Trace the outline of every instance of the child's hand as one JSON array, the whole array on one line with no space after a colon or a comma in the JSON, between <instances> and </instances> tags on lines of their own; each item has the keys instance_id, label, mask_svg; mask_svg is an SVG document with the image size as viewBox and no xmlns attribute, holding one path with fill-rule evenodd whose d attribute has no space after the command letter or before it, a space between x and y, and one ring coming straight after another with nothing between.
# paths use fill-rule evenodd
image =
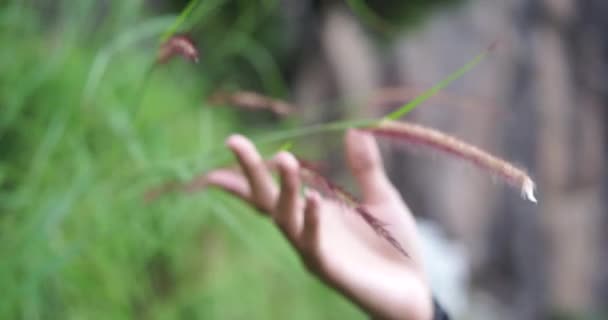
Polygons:
<instances>
[{"instance_id":1,"label":"child's hand","mask_svg":"<svg viewBox=\"0 0 608 320\"><path fill-rule=\"evenodd\" d=\"M304 198L300 194L301 185L297 160L289 152L281 152L274 157L282 180L279 187L275 184L267 167L253 144L244 137L236 135L229 138L227 144L236 156L244 174L226 170L218 170L208 174L208 182L238 196L258 208L272 219L298 252L307 268L328 284L342 293L374 317L385 319L413 319L430 320L432 316L432 302L419 253L415 222L410 212L385 174L377 145L373 137L363 132L352 130L346 134L346 151L348 163L363 195L363 204L377 219L381 221L406 251L410 258L405 257L363 221L359 215L331 199L323 199L317 192L308 192Z\"/></svg>"}]
</instances>

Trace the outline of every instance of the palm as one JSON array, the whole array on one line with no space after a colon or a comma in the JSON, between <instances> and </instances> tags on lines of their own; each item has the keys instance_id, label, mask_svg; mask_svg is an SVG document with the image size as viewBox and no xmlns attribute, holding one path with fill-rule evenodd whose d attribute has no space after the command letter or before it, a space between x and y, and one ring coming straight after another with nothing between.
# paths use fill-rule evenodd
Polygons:
<instances>
[{"instance_id":1,"label":"palm","mask_svg":"<svg viewBox=\"0 0 608 320\"><path fill-rule=\"evenodd\" d=\"M369 312L382 318L401 319L421 319L430 318L430 299L418 250L414 219L399 195L385 176L377 147L373 138L352 132L347 137L346 150L351 170L357 180L364 199L363 204L369 213L384 224L386 228L407 253L407 258L384 238L380 236L353 210L334 200L322 198L317 192L311 192L303 199L299 192L301 186L298 161L287 153L281 153L275 158L281 178L281 187L277 187L254 146L243 137L232 137L228 143L239 161L243 174L228 170L218 170L208 175L208 182L231 192L249 202L271 217L299 253L303 261L311 271Z\"/></svg>"},{"instance_id":2,"label":"palm","mask_svg":"<svg viewBox=\"0 0 608 320\"><path fill-rule=\"evenodd\" d=\"M398 198L394 201L377 204L365 204L368 211L386 224L391 233L408 251L409 258L405 257L372 229L356 212L332 201L324 200L321 206L317 258L311 267L322 278L355 301L360 301L367 297L367 303L377 306L399 304L400 300L405 301L404 297L411 295L413 286L425 285L420 279L424 277L417 250L409 241L413 224L405 206ZM369 297L378 297L376 301L370 301Z\"/></svg>"},{"instance_id":3,"label":"palm","mask_svg":"<svg viewBox=\"0 0 608 320\"><path fill-rule=\"evenodd\" d=\"M344 262L358 262L352 265L359 265L367 259L377 259L387 263L397 263L402 264L408 260L397 250L381 237L353 210L330 200L326 200L322 203L320 218L321 219L319 241L323 253L329 253L323 255L324 259L340 264ZM381 204L379 205L366 205L367 210L376 217L388 212L395 211L395 204ZM388 226L385 227L396 231L400 229L400 224L386 214L384 214L384 219L380 220ZM402 243L402 239L396 235L396 240Z\"/></svg>"}]
</instances>

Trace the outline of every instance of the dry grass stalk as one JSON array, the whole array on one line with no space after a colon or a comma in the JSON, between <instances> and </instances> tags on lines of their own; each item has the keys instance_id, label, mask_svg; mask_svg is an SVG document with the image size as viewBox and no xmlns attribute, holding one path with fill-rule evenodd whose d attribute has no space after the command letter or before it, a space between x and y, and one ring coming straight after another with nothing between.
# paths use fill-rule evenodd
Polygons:
<instances>
[{"instance_id":1,"label":"dry grass stalk","mask_svg":"<svg viewBox=\"0 0 608 320\"><path fill-rule=\"evenodd\" d=\"M316 167L309 162L298 158L300 165L300 173L304 183L320 192L328 198L346 206L348 208L353 210L362 217L362 218L376 233L406 257L410 257L403 247L391 234L386 228L384 224L370 213L355 197L345 190L328 179L321 173L317 171Z\"/></svg>"},{"instance_id":2,"label":"dry grass stalk","mask_svg":"<svg viewBox=\"0 0 608 320\"><path fill-rule=\"evenodd\" d=\"M414 99L424 93L427 89L423 87L408 86L402 87L389 87L379 88L369 100L368 105L373 108L378 108L383 114L388 109L400 106ZM494 107L494 103L480 97L466 96L458 95L443 91L439 91L428 100L436 103L456 106L469 109L475 108L476 111L485 110L494 110L499 109ZM485 106L490 108L481 108Z\"/></svg>"},{"instance_id":3,"label":"dry grass stalk","mask_svg":"<svg viewBox=\"0 0 608 320\"><path fill-rule=\"evenodd\" d=\"M286 116L294 112L294 106L284 101L265 96L252 91L238 91L232 93L222 92L218 92L212 95L208 100L209 103L214 104L227 104L251 110L268 110L279 116Z\"/></svg>"},{"instance_id":4,"label":"dry grass stalk","mask_svg":"<svg viewBox=\"0 0 608 320\"><path fill-rule=\"evenodd\" d=\"M405 142L413 144L426 146L444 153L470 162L502 178L509 183L518 187L521 189L522 197L535 203L537 202L534 193L534 183L527 173L506 161L496 157L483 150L437 130L414 124L403 122L397 122L388 120L384 120L379 125L365 129L376 136L383 136L393 138Z\"/></svg>"},{"instance_id":5,"label":"dry grass stalk","mask_svg":"<svg viewBox=\"0 0 608 320\"><path fill-rule=\"evenodd\" d=\"M205 172L196 176L192 179L186 182L170 181L148 190L144 196L144 200L149 203L167 194L175 192L194 193L203 190L209 186L208 179L208 172ZM237 165L230 166L222 167L211 170L214 171L219 170L232 171L238 174L242 174L241 168ZM274 159L264 161L265 165L272 171L276 171L276 164Z\"/></svg>"},{"instance_id":6,"label":"dry grass stalk","mask_svg":"<svg viewBox=\"0 0 608 320\"><path fill-rule=\"evenodd\" d=\"M175 35L168 39L168 40L161 44L158 55L157 59L157 63L162 64L166 63L176 56L179 55L191 62L198 63L199 59L199 52L193 40L189 36L181 34L182 35Z\"/></svg>"},{"instance_id":7,"label":"dry grass stalk","mask_svg":"<svg viewBox=\"0 0 608 320\"><path fill-rule=\"evenodd\" d=\"M409 257L405 250L396 239L392 236L383 223L376 218L351 194L325 177L318 169L320 165L316 163L300 159L298 159L300 166L300 175L304 184L316 190L329 199L343 205L359 214L366 223L381 237L387 241L404 256ZM175 181L169 182L149 190L145 195L146 202L151 202L166 194L173 192L179 192L190 193L199 191L208 188L207 173L198 176L186 183L180 183ZM276 170L276 163L270 160L265 163L270 170ZM240 172L239 168L233 167L219 169L222 170L233 170L236 172Z\"/></svg>"}]
</instances>

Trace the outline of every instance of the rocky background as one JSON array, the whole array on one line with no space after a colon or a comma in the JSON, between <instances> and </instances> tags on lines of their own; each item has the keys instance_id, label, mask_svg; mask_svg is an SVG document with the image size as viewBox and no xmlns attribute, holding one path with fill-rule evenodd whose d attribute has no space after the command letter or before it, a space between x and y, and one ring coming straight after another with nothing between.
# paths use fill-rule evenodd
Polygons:
<instances>
[{"instance_id":1,"label":"rocky background","mask_svg":"<svg viewBox=\"0 0 608 320\"><path fill-rule=\"evenodd\" d=\"M336 114L355 116L379 116L411 98L413 94L436 83L493 42L499 43L496 52L472 72L408 116L408 120L435 127L486 149L527 169L537 182L539 204L535 205L522 200L518 193L469 167L441 156L422 156L400 148L386 148L387 165L393 179L416 214L437 223L451 241L462 245L467 264L468 304L457 311L467 319L489 312L488 319L545 319L551 315L590 316L606 309L608 294L607 208L605 159L606 153L606 89L608 30L608 2L601 0L481 0L436 6L425 20L385 41L378 40L378 30L340 2L323 3L317 7L297 1L285 1L284 10L305 42L293 76L293 94L298 105L322 105L340 99L358 107L327 108L325 114L309 114L310 121L336 118ZM444 261L427 261L431 266Z\"/></svg>"}]
</instances>

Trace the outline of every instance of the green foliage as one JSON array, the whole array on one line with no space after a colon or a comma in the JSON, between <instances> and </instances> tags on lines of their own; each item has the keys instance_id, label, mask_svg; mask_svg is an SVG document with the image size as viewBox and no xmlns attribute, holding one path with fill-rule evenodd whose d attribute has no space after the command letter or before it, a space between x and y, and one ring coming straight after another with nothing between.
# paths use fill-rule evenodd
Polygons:
<instances>
[{"instance_id":1,"label":"green foliage","mask_svg":"<svg viewBox=\"0 0 608 320\"><path fill-rule=\"evenodd\" d=\"M231 131L266 132L258 141L270 152L291 147L285 140L317 132L342 130L348 127L371 125L378 120L347 121L289 130L289 123L273 124L273 131L256 121L256 130L236 110L211 108L203 103L206 94L220 87L249 87L279 97L287 94L276 56L291 45L279 42L275 1L264 1L262 7L248 1L194 1L178 16L145 15L141 1L111 1L104 7L96 1L9 1L0 9L0 84L0 288L4 289L0 305L0 319L106 319L141 318L164 319L195 318L228 319L352 319L364 317L356 308L309 276L277 230L242 203L217 191L190 195L178 194L147 204L142 197L148 189L170 179L189 179L195 174L232 158L223 148L223 140ZM178 60L153 68L159 39L186 29L201 35L202 62L197 66ZM406 107L406 113L440 88L435 87ZM443 86L465 73L462 69L437 86Z\"/></svg>"},{"instance_id":2,"label":"green foliage","mask_svg":"<svg viewBox=\"0 0 608 320\"><path fill-rule=\"evenodd\" d=\"M256 74L273 93L284 89L271 55L251 35L252 21L261 21L251 7L239 2L237 27L220 25L216 18L208 22L211 43L230 38L198 68L178 60L148 73L160 37L174 22L176 17L145 17L138 1L113 1L103 10L96 1L64 1L36 2L10 1L0 9L0 84L0 286L0 319L116 319L139 318L165 319L194 318L227 319L312 319L363 318L359 311L308 275L277 231L243 204L219 192L172 196L149 204L142 200L147 188L173 177L190 177L193 173L229 158L229 154L216 152L229 132L242 129L235 111L210 108L202 103L205 92L219 81L233 84L225 75L235 72L227 61L250 61L255 72L241 74L254 83ZM194 18L211 14L201 5L191 11ZM134 112L139 100L142 108Z\"/></svg>"}]
</instances>

